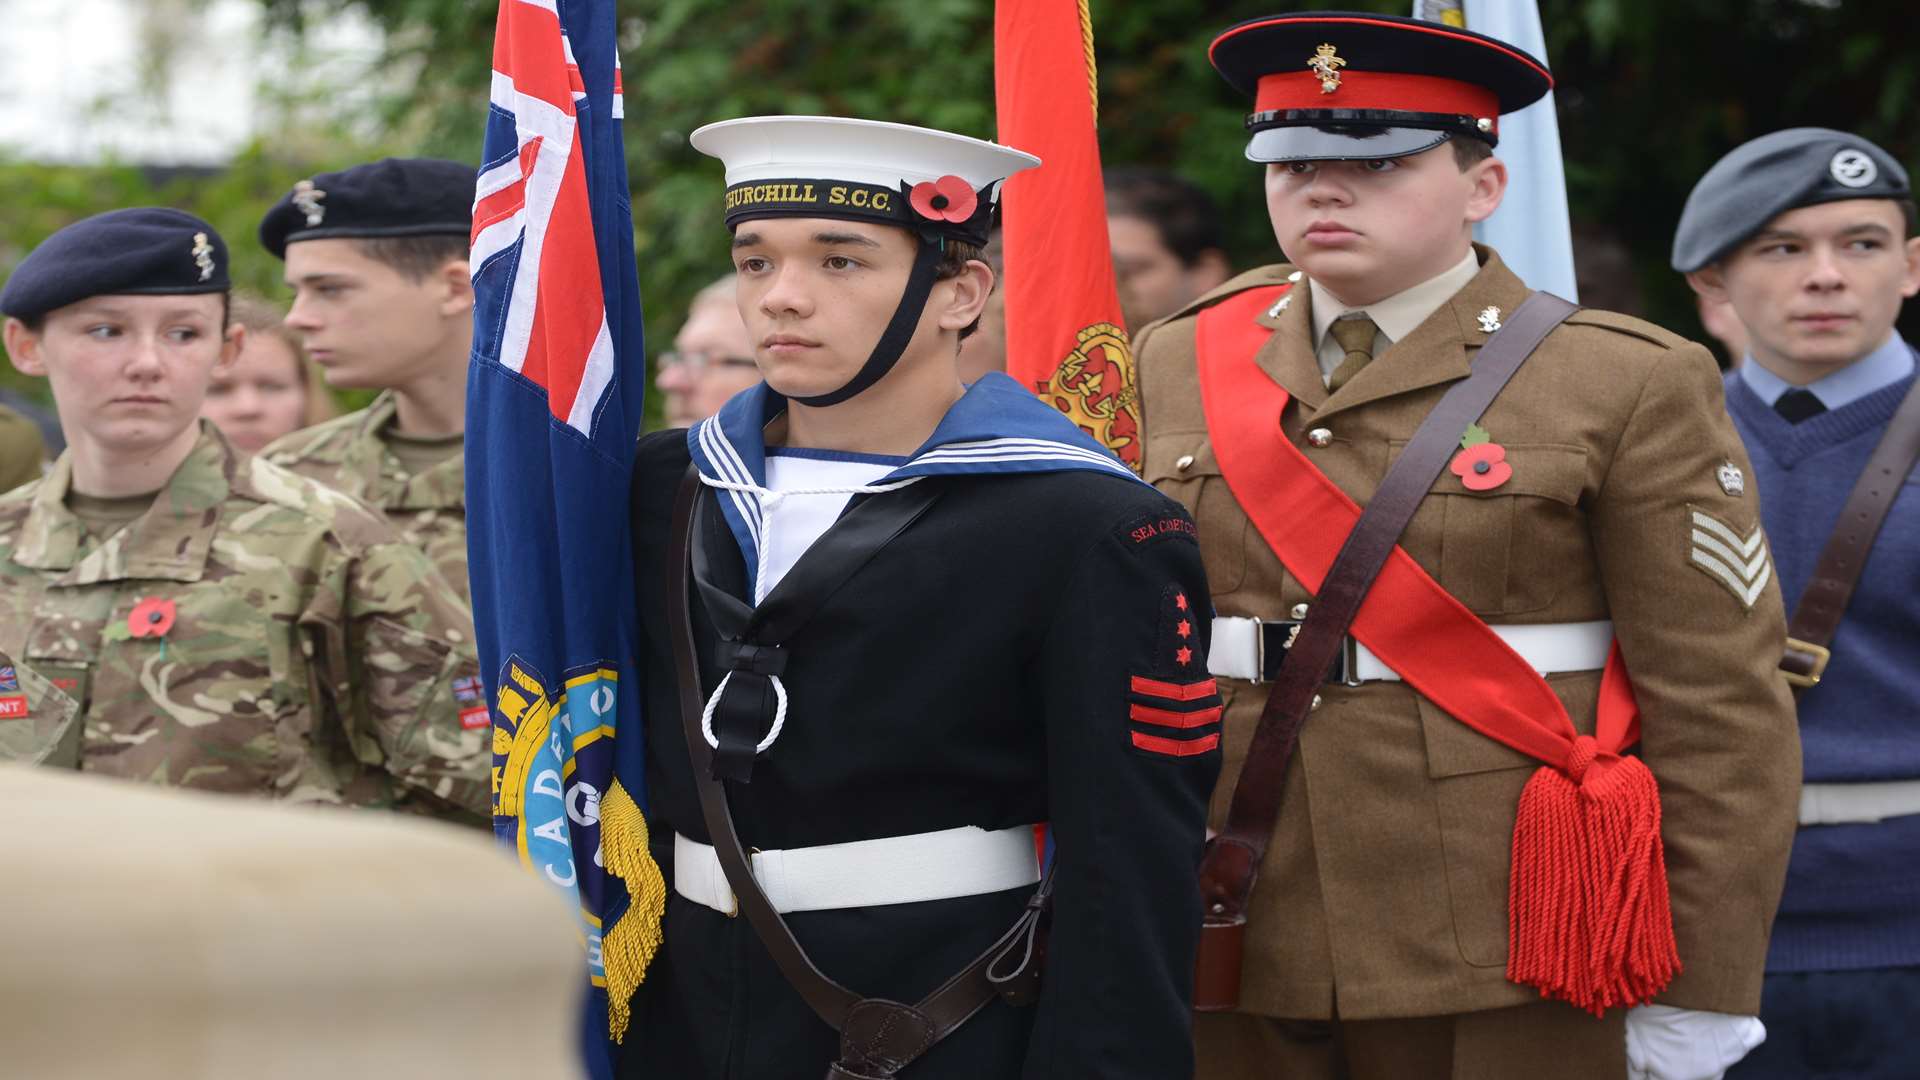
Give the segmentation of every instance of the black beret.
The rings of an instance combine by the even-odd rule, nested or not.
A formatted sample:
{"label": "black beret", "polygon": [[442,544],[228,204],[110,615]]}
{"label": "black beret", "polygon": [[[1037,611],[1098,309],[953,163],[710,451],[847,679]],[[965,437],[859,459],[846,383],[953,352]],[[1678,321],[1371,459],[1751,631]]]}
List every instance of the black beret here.
{"label": "black beret", "polygon": [[1519,110],[1543,97],[1554,85],[1546,66],[1526,52],[1496,38],[1443,24],[1396,16],[1315,10],[1247,20],[1221,33],[1209,47],[1209,61],[1234,88],[1254,98],[1254,112],[1247,118],[1249,159],[1262,162],[1391,158],[1424,151],[1456,135],[1497,143],[1499,115]]}
{"label": "black beret", "polygon": [[1673,243],[1672,267],[1689,273],[1713,262],[1756,233],[1776,216],[1794,209],[1834,201],[1875,198],[1912,199],[1908,175],[1902,165],[1876,144],[1852,134],[1821,128],[1793,128],[1767,134],[1737,147],[1708,170],[1687,198]]}
{"label": "black beret", "polygon": [[437,235],[469,235],[477,174],[475,168],[451,160],[391,158],[337,172],[320,174],[300,182],[267,212],[259,227],[259,239],[266,249],[282,260],[288,243],[318,239]]}
{"label": "black beret", "polygon": [[13,270],[0,294],[0,313],[28,320],[95,295],[224,293],[230,289],[227,246],[213,226],[192,214],[169,208],[143,207],[104,212],[64,227],[42,242]]}

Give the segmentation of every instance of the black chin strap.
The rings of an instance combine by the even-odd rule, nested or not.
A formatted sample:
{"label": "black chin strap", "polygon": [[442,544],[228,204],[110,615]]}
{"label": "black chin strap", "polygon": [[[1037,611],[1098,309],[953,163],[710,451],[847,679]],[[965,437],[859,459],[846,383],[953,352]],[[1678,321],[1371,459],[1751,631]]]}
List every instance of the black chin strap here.
{"label": "black chin strap", "polygon": [[839,404],[864,391],[885,376],[895,366],[912,337],[928,300],[943,251],[943,245],[939,238],[921,234],[917,255],[901,300],[884,332],[863,367],[854,378],[837,390],[810,397],[792,397],[790,401],[811,407],[824,407]]}

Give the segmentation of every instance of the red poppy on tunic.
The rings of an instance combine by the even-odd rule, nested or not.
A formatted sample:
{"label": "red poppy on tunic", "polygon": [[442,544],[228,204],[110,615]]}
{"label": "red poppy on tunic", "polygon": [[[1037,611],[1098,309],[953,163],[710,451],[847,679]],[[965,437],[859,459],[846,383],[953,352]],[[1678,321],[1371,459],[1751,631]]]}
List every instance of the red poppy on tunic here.
{"label": "red poppy on tunic", "polygon": [[1512,467],[1504,461],[1506,451],[1498,443],[1482,442],[1463,449],[1453,457],[1449,468],[1468,490],[1481,491],[1496,488],[1509,480],[1513,472]]}
{"label": "red poppy on tunic", "polygon": [[909,192],[909,203],[921,217],[933,220],[942,220],[953,223],[963,223],[970,219],[977,208],[977,196],[972,186],[962,178],[955,175],[945,175],[934,181],[914,185]]}
{"label": "red poppy on tunic", "polygon": [[175,602],[167,599],[150,597],[139,601],[130,612],[127,622],[128,631],[132,637],[164,637],[174,624],[176,616]]}

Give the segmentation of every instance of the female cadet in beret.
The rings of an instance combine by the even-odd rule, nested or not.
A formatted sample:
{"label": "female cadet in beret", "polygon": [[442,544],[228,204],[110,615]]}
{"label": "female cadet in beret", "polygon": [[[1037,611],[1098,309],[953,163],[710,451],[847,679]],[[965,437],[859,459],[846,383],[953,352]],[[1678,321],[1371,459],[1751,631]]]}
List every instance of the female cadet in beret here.
{"label": "female cadet in beret", "polygon": [[62,229],[24,259],[0,292],[6,350],[21,373],[48,378],[69,445],[45,478],[0,497],[0,650],[49,678],[81,705],[80,769],[161,784],[320,802],[404,806],[479,821],[488,812],[487,753],[479,723],[463,718],[452,687],[477,672],[465,609],[424,556],[400,543],[381,518],[344,496],[235,450],[213,425],[197,419],[210,378],[232,364],[246,334],[228,322],[227,248],[210,224],[176,210],[138,207],[99,215]]}

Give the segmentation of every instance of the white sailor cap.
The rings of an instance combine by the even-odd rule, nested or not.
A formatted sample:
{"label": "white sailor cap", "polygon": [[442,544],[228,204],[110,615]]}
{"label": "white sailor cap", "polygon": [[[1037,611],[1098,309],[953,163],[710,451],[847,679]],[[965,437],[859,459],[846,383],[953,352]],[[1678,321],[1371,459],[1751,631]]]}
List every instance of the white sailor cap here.
{"label": "white sailor cap", "polygon": [[850,118],[811,116],[764,116],[723,121],[698,128],[689,139],[696,150],[720,159],[725,165],[725,220],[730,229],[747,220],[782,216],[858,220],[891,225],[984,245],[1000,183],[1013,173],[1041,164],[1036,156],[995,143],[922,127]]}

